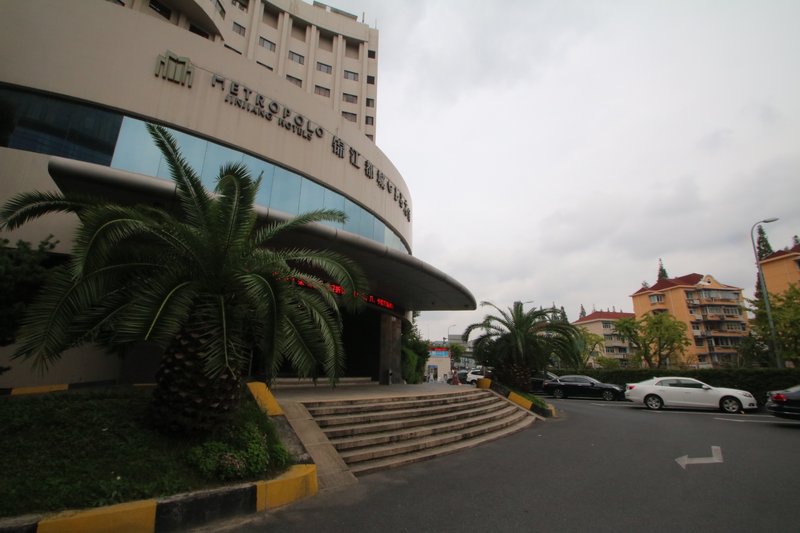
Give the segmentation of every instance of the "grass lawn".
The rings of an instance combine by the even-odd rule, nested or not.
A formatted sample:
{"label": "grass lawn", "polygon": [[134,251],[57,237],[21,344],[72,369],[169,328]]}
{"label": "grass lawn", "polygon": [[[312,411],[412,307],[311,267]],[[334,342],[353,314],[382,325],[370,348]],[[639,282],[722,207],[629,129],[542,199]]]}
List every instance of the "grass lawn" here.
{"label": "grass lawn", "polygon": [[[25,396],[0,396],[0,517],[94,507],[141,499],[153,498],[222,485],[222,481],[206,479],[187,459],[188,450],[206,441],[197,439],[187,440],[163,435],[148,426],[148,409],[152,390],[132,387],[111,388]],[[277,437],[268,420],[247,394],[235,424],[254,422],[265,431],[267,441],[277,443]],[[277,461],[276,467],[253,479],[268,479],[287,467],[285,462]]]}

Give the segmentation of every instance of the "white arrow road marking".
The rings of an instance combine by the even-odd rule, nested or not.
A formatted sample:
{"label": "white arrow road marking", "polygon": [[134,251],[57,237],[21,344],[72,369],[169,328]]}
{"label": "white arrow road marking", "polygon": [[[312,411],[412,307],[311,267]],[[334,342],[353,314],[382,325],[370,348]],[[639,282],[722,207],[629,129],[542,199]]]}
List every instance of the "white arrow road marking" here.
{"label": "white arrow road marking", "polygon": [[675,459],[678,464],[685,470],[688,464],[722,463],[723,461],[721,447],[717,446],[711,446],[712,456],[708,457],[691,458],[686,455]]}

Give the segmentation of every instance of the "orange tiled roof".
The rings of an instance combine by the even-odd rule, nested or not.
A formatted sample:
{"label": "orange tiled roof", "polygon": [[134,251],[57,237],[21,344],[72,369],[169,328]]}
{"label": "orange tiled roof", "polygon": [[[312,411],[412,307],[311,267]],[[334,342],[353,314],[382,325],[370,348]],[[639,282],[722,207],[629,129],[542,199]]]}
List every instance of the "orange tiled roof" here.
{"label": "orange tiled roof", "polygon": [[616,320],[624,318],[634,318],[636,314],[632,313],[607,311],[594,311],[585,317],[577,320],[573,324],[583,323],[598,320]]}

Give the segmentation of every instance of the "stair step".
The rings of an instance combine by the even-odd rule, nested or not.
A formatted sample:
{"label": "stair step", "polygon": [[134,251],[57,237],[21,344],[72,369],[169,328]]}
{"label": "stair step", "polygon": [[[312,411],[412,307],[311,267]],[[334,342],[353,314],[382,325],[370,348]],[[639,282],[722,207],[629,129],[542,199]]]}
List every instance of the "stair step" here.
{"label": "stair step", "polygon": [[507,406],[502,403],[494,402],[487,405],[465,410],[452,410],[444,413],[432,415],[425,415],[408,418],[394,419],[382,421],[364,422],[355,424],[339,426],[320,427],[329,439],[340,437],[411,428],[456,420],[496,412]]}
{"label": "stair step", "polygon": [[443,400],[458,399],[466,397],[493,395],[489,391],[481,389],[464,389],[448,393],[438,394],[425,394],[402,396],[391,396],[372,398],[357,398],[330,400],[307,401],[303,403],[306,408],[310,410],[319,407],[342,406],[358,406],[365,403],[376,404],[394,404],[406,401],[418,400],[439,399]]}
{"label": "stair step", "polygon": [[491,393],[484,391],[476,391],[476,393],[466,393],[443,396],[424,396],[405,398],[379,399],[357,402],[353,401],[343,402],[326,402],[321,406],[322,402],[316,402],[316,405],[304,404],[310,414],[316,418],[321,418],[333,415],[362,413],[369,412],[422,408],[430,406],[459,404],[467,399],[484,399],[492,397]]}
{"label": "stair step", "polygon": [[[289,389],[321,387],[331,387],[327,378],[319,378],[315,380],[311,378],[283,377],[277,378],[271,383],[271,388],[284,390]],[[378,386],[379,382],[374,380],[370,377],[346,377],[340,378],[336,385],[338,387],[360,386],[358,387],[373,385]]]}
{"label": "stair step", "polygon": [[337,450],[342,451],[370,446],[386,444],[443,433],[463,430],[472,426],[478,427],[496,420],[500,417],[512,415],[520,410],[510,405],[500,410],[476,416],[459,418],[455,420],[438,423],[431,423],[416,427],[359,434],[352,436],[329,438],[330,442]]}
{"label": "stair step", "polygon": [[534,422],[533,416],[526,416],[514,424],[506,427],[499,431],[468,439],[463,439],[440,447],[425,449],[412,453],[384,458],[352,465],[349,470],[357,476],[398,467],[464,450],[513,434],[526,428]]}
{"label": "stair step", "polygon": [[341,456],[348,465],[352,465],[361,462],[399,455],[411,453],[430,448],[439,447],[457,441],[471,438],[501,430],[515,423],[527,415],[517,410],[517,413],[507,418],[498,419],[484,425],[471,427],[465,431],[454,431],[394,442],[383,445],[371,446],[354,450],[340,452]]}
{"label": "stair step", "polygon": [[323,429],[329,427],[380,422],[390,420],[397,420],[405,418],[416,418],[422,416],[430,416],[481,407],[490,406],[496,403],[496,399],[491,396],[487,396],[450,404],[429,403],[424,407],[409,408],[401,404],[399,409],[390,409],[375,411],[358,411],[354,413],[347,413],[325,416],[318,416],[310,411],[316,422]]}

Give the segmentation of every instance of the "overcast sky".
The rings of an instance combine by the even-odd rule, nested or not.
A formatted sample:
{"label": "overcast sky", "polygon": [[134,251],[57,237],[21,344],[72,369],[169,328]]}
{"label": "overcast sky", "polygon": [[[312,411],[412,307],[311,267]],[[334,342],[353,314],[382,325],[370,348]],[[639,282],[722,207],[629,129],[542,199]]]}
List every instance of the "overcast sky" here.
{"label": "overcast sky", "polygon": [[[413,254],[463,283],[479,302],[488,300],[505,309],[517,300],[564,307],[571,321],[577,319],[581,303],[587,311],[611,309],[633,312],[630,296],[646,281],[654,284],[660,257],[671,277],[697,272],[745,289],[745,296],[752,297],[756,274],[749,230],[756,221],[779,216],[780,221],[764,226],[774,250],[788,246],[800,228],[800,3],[795,0],[544,1],[410,0],[327,0],[329,4],[359,16],[380,32],[376,142],[397,167],[412,192]],[[422,337],[438,340],[482,319],[489,308],[468,312],[425,312],[417,321]]]}

